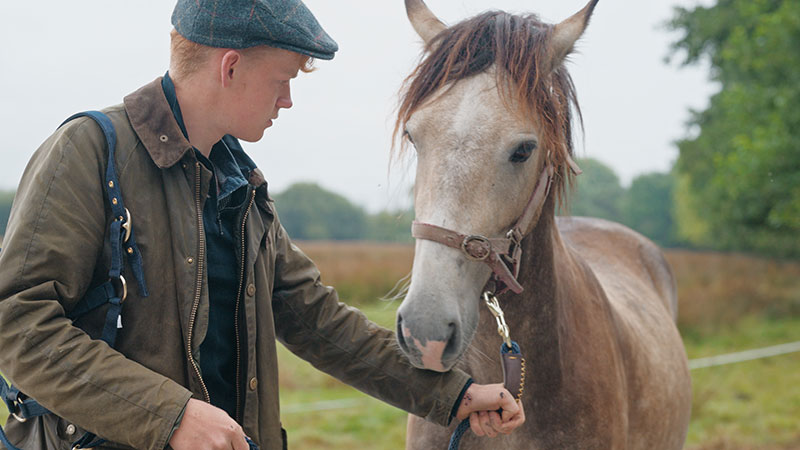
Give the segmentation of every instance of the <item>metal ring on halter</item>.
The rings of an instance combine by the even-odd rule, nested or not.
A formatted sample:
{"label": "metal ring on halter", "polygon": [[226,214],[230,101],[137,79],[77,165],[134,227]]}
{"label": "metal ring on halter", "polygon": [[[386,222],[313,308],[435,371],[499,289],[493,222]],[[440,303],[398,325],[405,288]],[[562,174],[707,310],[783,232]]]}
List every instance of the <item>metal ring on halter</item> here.
{"label": "metal ring on halter", "polygon": [[131,217],[130,211],[126,208],[125,209],[126,216],[125,221],[121,226],[125,230],[125,234],[124,238],[123,243],[127,243],[131,235],[132,226]]}
{"label": "metal ring on halter", "polygon": [[[114,282],[112,278],[112,285],[114,285],[115,291],[120,299],[120,303],[124,302],[127,296],[127,284],[124,276],[120,275],[118,278],[119,282],[119,288]],[[121,295],[119,294],[121,290]]]}
{"label": "metal ring on halter", "polygon": [[[467,258],[473,261],[483,261],[487,259],[491,253],[491,243],[488,238],[478,235],[470,235],[465,237],[461,244],[461,248]],[[471,254],[468,249],[468,245],[473,242],[479,242],[484,253],[478,256]]]}

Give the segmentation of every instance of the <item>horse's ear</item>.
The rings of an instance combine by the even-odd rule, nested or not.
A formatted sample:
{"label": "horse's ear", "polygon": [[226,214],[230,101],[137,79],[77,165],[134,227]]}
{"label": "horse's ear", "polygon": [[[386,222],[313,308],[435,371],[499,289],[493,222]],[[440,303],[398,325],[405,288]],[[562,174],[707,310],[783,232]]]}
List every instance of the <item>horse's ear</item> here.
{"label": "horse's ear", "polygon": [[549,69],[552,70],[558,67],[569,54],[573,51],[574,45],[584,32],[588,24],[595,7],[599,0],[590,0],[588,4],[580,11],[574,15],[560,23],[554,26],[551,39],[551,53]]}
{"label": "horse's ear", "polygon": [[423,0],[405,0],[405,4],[408,17],[413,27],[422,40],[427,44],[440,32],[447,28],[430,10]]}

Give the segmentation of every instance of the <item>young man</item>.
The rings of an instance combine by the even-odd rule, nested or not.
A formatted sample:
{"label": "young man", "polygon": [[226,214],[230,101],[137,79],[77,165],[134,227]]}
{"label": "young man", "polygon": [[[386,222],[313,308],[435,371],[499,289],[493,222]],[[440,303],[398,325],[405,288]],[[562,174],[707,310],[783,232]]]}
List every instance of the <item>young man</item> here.
{"label": "young man", "polygon": [[24,449],[68,448],[86,429],[118,445],[146,449],[248,449],[245,435],[265,450],[287,446],[279,418],[276,338],[294,352],[326,372],[386,402],[443,425],[468,417],[477,434],[508,433],[524,421],[524,412],[501,385],[472,385],[468,375],[457,370],[442,374],[413,368],[394,348],[394,334],[369,322],[360,312],[339,302],[333,289],[321,284],[314,264],[291,242],[280,223],[261,173],[236,140],[258,141],[283,108],[291,108],[290,81],[314,59],[332,59],[337,47],[300,0],[179,0],[174,14],[170,72],[126,97],[123,104],[103,110],[112,120],[117,136],[115,167],[142,261],[148,294],[130,282],[114,348],[99,340],[107,310],[102,307],[72,322],[67,317],[89,289],[107,281],[112,251],[106,231],[111,220],[103,178],[109,159],[103,134],[91,119],[76,119],[64,125],[39,148],[27,167],[17,194],[0,258],[0,369],[20,390],[54,413],[21,422],[10,419],[6,431],[13,444]]}

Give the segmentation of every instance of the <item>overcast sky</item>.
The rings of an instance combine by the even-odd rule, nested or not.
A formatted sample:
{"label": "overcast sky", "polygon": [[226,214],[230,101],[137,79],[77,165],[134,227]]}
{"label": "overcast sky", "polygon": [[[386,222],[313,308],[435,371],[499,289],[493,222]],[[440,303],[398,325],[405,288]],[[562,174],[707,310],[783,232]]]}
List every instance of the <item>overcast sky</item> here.
{"label": "overcast sky", "polygon": [[[420,42],[406,18],[402,0],[305,0],[307,4],[341,48],[334,61],[317,61],[318,70],[293,82],[294,108],[285,112],[259,143],[244,146],[266,175],[273,193],[299,181],[314,181],[374,211],[406,203],[408,187],[413,181],[413,171],[397,167],[388,172],[390,137],[397,91],[419,56]],[[172,0],[115,1],[109,0],[82,0],[73,2],[2,2],[0,13],[4,23],[0,30],[0,125],[0,189],[14,189],[31,154],[59,123],[74,112],[117,104],[127,94],[163,74],[167,67]],[[707,68],[683,68],[663,63],[670,43],[677,37],[662,28],[676,5],[691,6],[709,0],[601,0],[588,30],[569,66],[576,84],[585,122],[585,145],[579,146],[579,156],[594,157],[612,166],[625,184],[640,173],[669,170],[678,153],[672,143],[685,135],[689,108],[704,108],[716,87],[708,81]],[[487,9],[537,13],[548,22],[559,22],[584,6],[583,0],[427,0],[428,5],[445,23],[452,24]]]}

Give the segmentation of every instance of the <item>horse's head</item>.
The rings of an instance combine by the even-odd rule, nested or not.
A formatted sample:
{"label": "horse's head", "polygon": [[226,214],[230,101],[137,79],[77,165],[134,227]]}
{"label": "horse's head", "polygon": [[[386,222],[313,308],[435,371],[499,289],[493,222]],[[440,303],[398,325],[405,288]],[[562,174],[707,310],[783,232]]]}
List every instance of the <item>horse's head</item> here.
{"label": "horse's head", "polygon": [[[577,108],[573,84],[562,63],[584,30],[598,0],[592,0],[583,10],[558,25],[542,24],[536,16],[520,16],[490,11],[446,29],[421,0],[405,0],[410,21],[425,43],[427,56],[407,80],[396,129],[416,148],[415,220],[468,235],[501,238],[518,222],[542,180],[542,171],[551,170],[553,175],[552,195],[561,195],[570,175],[568,169],[572,149],[570,106]],[[475,254],[425,238],[417,241],[410,288],[397,316],[397,336],[401,348],[415,366],[438,371],[450,370],[468,346],[477,327],[480,296],[492,273],[490,266],[474,260]],[[547,195],[532,206],[537,218]]]}

